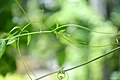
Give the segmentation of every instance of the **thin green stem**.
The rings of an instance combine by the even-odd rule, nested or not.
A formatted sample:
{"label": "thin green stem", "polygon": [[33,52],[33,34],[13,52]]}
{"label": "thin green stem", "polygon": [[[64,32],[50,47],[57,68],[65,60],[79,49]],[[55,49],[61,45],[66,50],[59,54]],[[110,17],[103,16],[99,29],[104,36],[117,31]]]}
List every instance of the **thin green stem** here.
{"label": "thin green stem", "polygon": [[18,36],[17,46],[18,52],[22,61],[23,64],[26,72],[29,78],[32,80],[32,79],[27,70],[27,68],[23,58],[22,57],[22,56],[19,45],[19,38]]}
{"label": "thin green stem", "polygon": [[[108,34],[120,34],[118,33],[112,33],[100,32],[94,31],[90,29],[79,25],[73,24],[65,24],[67,25],[63,25],[56,28],[51,31],[41,31],[28,33],[20,34],[13,37],[14,38],[23,36],[37,34],[50,33],[54,32],[59,29],[65,27],[74,25],[72,26],[74,26],[82,28],[86,30],[92,31],[97,33]],[[20,33],[28,26],[32,23],[28,23],[21,31]],[[3,40],[8,40],[10,38],[7,38]]]}
{"label": "thin green stem", "polygon": [[119,56],[119,74],[118,72],[119,76],[118,78],[120,79],[120,54]]}
{"label": "thin green stem", "polygon": [[21,35],[21,32],[31,24],[32,23],[28,23],[28,24],[24,26],[20,32]]}
{"label": "thin green stem", "polygon": [[[93,59],[88,61],[81,64],[68,69],[63,70],[66,72],[80,67],[84,66],[93,62],[97,60],[106,56],[119,49],[120,49],[120,46],[117,47],[109,51],[104,54]],[[59,69],[58,71],[55,71],[42,76],[34,80],[39,80],[46,77],[56,73],[58,73]]]}
{"label": "thin green stem", "polygon": [[68,37],[60,33],[58,33],[60,37],[64,39],[70,43],[71,44],[77,47],[84,47],[82,46],[87,47],[103,47],[111,45],[120,45],[119,43],[115,43],[102,45],[99,46],[95,45],[89,45],[85,42],[82,42],[80,43],[76,40],[68,36]]}
{"label": "thin green stem", "polygon": [[[52,33],[54,31],[40,31],[42,32],[39,31],[37,32],[25,33],[16,35],[11,38],[14,38],[20,37],[24,36],[37,34],[41,34],[48,33]],[[10,38],[8,37],[3,40],[9,40]]]}
{"label": "thin green stem", "polygon": [[41,34],[48,33],[52,33],[52,31],[42,31],[40,32],[36,32],[26,33],[14,36],[15,37],[19,37],[28,35]]}
{"label": "thin green stem", "polygon": [[73,26],[84,29],[88,31],[95,32],[95,33],[108,34],[115,34],[115,35],[119,33],[115,33],[103,32],[95,31],[89,28],[75,24],[66,24],[61,26],[60,26],[53,30],[53,31],[57,31],[56,30],[64,27]]}
{"label": "thin green stem", "polygon": [[15,1],[23,12],[27,18],[30,23],[31,23],[31,22],[27,14],[18,1],[19,0],[15,0]]}
{"label": "thin green stem", "polygon": [[102,55],[97,57],[93,59],[88,61],[76,66],[65,70],[65,71],[69,71],[80,67],[88,64],[101,58],[109,54],[110,54],[115,51],[119,49],[120,49],[120,45],[119,47],[117,47],[109,51],[104,54],[102,54]]}
{"label": "thin green stem", "polygon": [[59,69],[58,71],[55,71],[42,76],[36,79],[33,80],[39,80],[48,76],[53,74],[58,73]]}

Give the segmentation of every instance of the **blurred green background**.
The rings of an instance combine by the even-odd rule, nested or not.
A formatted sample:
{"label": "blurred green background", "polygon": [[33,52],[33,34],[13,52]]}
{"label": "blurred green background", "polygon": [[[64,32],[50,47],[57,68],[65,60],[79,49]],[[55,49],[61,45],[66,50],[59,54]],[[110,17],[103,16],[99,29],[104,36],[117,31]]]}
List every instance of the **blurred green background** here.
{"label": "blurred green background", "polygon": [[[118,33],[120,30],[120,0],[18,0],[21,5],[27,14],[29,18],[32,23],[32,25],[28,26],[26,30],[30,31],[50,30],[55,29],[56,25],[75,24],[91,29],[91,31],[76,27],[75,25],[71,25],[66,27],[62,29],[60,29],[61,33],[65,35],[67,37],[65,38],[61,36],[57,39],[55,34],[53,33],[40,34],[32,35],[31,41],[29,45],[27,47],[26,43],[27,41],[26,36],[22,37],[20,37],[20,49],[22,53],[24,61],[28,65],[27,67],[30,75],[33,79],[40,77],[40,76],[50,72],[53,71],[57,70],[63,66],[65,67],[65,69],[72,67],[94,58],[101,55],[110,50],[120,45],[114,45],[112,44],[116,43],[116,38],[118,44],[120,40],[120,35],[110,34],[104,34],[100,33],[92,32],[92,30],[95,31],[107,33]],[[69,76],[69,80],[120,80],[120,50],[118,50],[107,56],[101,59],[96,61],[77,69],[68,72]],[[13,45],[7,45],[6,50],[4,54],[0,59],[0,80],[29,80],[26,73],[20,57],[16,48],[15,43],[11,44]],[[14,0],[0,0],[0,39],[5,34],[9,32],[12,28],[16,26],[20,26],[22,28],[29,22],[26,15],[25,15],[17,4]],[[45,80],[58,80],[56,76],[57,75],[53,75],[42,79]],[[31,69],[35,75],[35,76],[31,73]],[[63,33],[61,31],[65,30]]]}

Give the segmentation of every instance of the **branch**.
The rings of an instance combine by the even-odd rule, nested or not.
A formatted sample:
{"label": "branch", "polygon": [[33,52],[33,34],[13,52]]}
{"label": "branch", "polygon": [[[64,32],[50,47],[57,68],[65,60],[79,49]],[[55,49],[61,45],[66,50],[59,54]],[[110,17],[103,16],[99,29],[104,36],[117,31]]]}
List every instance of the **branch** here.
{"label": "branch", "polygon": [[[38,32],[33,32],[20,34],[16,35],[12,37],[11,38],[16,38],[29,35],[39,34],[52,33],[54,31],[36,31]],[[9,40],[10,38],[11,37],[8,37],[3,40]]]}
{"label": "branch", "polygon": [[[108,55],[109,54],[119,49],[120,49],[120,46],[117,47],[109,51],[104,54],[93,59],[83,63],[74,67],[67,69],[64,70],[65,72],[68,71],[78,68],[84,66],[88,64],[101,58]],[[42,76],[34,80],[39,80],[48,76],[59,72],[59,70],[52,72]]]}

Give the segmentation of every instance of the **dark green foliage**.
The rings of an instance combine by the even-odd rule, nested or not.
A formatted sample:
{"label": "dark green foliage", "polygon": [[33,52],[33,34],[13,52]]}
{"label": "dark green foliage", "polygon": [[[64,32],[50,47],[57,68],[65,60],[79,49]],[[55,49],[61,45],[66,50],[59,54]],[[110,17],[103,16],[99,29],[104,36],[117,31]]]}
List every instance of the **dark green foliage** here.
{"label": "dark green foliage", "polygon": [[6,42],[3,40],[1,40],[0,43],[0,58],[1,58],[5,51],[6,47]]}
{"label": "dark green foliage", "polygon": [[[12,72],[14,72],[16,69],[16,64],[15,57],[12,55],[16,55],[13,53],[14,54],[9,54],[12,52],[5,52],[3,56],[1,57],[0,62],[0,75],[1,73],[4,77],[7,73]],[[11,48],[11,50],[12,50],[12,49]]]}
{"label": "dark green foliage", "polygon": [[[3,30],[6,32],[10,31],[11,27],[13,27],[15,25],[12,21],[12,15],[11,11],[12,3],[15,1],[13,0],[6,0],[8,1],[4,0],[0,0],[0,31],[4,31]],[[9,27],[8,28],[8,26],[9,26]]]}
{"label": "dark green foliage", "polygon": [[65,47],[62,48],[57,51],[57,57],[58,65],[62,67],[65,62],[66,57],[65,48]]}

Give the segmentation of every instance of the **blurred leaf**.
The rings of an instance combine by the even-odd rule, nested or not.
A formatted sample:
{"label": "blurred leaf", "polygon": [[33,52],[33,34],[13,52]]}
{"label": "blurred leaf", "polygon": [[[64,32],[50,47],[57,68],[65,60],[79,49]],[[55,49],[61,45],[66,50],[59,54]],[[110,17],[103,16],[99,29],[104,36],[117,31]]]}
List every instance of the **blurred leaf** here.
{"label": "blurred leaf", "polygon": [[[7,73],[11,73],[15,71],[16,69],[16,58],[15,60],[16,56],[14,53],[14,48],[10,47],[12,46],[7,46],[6,50],[3,56],[1,57],[0,62],[0,74],[4,76],[6,76]],[[2,79],[5,80],[7,79]],[[1,80],[1,79],[0,78],[0,80]],[[10,79],[9,78],[9,80],[10,80]]]}
{"label": "blurred leaf", "polygon": [[120,75],[119,72],[115,71],[114,71],[111,76],[110,80],[119,80],[120,79]]}
{"label": "blurred leaf", "polygon": [[12,38],[8,40],[7,45],[14,43],[16,40],[16,38]]}
{"label": "blurred leaf", "polygon": [[0,76],[0,80],[28,80],[26,76],[24,75],[19,74],[15,73],[16,74],[10,74],[8,73],[5,77],[1,75]]}
{"label": "blurred leaf", "polygon": [[1,40],[0,43],[0,59],[4,53],[6,48],[6,44],[5,40]]}
{"label": "blurred leaf", "polygon": [[0,37],[1,39],[6,37],[8,35],[6,33],[2,33],[2,35],[0,35]]}
{"label": "blurred leaf", "polygon": [[60,50],[59,49],[57,57],[58,65],[61,66],[64,64],[66,56],[64,48]]}

